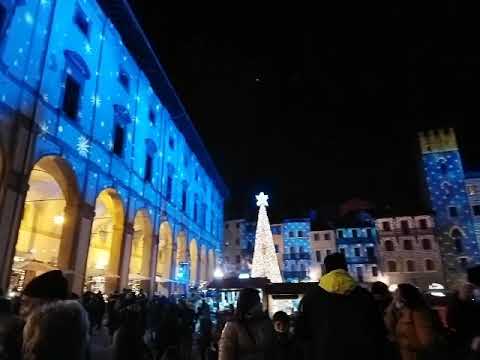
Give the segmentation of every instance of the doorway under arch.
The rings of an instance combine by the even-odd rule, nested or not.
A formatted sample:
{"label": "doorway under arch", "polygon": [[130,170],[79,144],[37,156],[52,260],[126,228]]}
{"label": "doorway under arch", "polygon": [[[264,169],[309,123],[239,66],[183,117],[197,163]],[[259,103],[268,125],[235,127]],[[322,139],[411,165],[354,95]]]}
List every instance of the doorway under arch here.
{"label": "doorway under arch", "polygon": [[176,267],[175,280],[182,283],[188,283],[189,278],[188,273],[189,272],[187,260],[187,240],[185,232],[182,231],[177,234],[176,240]]}
{"label": "doorway under arch", "polygon": [[156,276],[157,290],[164,295],[168,294],[169,283],[171,282],[171,274],[173,251],[173,238],[172,231],[170,225],[167,221],[163,221],[160,226],[159,237],[159,244],[157,257]]}
{"label": "doorway under arch", "polygon": [[150,272],[152,245],[152,227],[148,211],[142,209],[137,212],[134,221],[134,232],[133,236],[129,267],[129,287],[135,290],[139,290],[141,288],[148,291],[149,290]]}
{"label": "doorway under arch", "polygon": [[85,275],[86,289],[93,291],[100,291],[109,293],[117,288],[119,280],[120,264],[120,258],[123,240],[124,222],[124,208],[119,195],[116,190],[109,188],[104,190],[98,195],[95,206],[95,216],[93,220]]}
{"label": "doorway under arch", "polygon": [[198,281],[198,275],[197,277],[198,269],[198,248],[197,243],[195,239],[191,239],[189,250],[190,254],[190,283],[195,285]]}
{"label": "doorway under arch", "polygon": [[28,184],[29,188],[26,195],[22,218],[18,234],[10,279],[9,289],[20,291],[32,278],[52,269],[71,270],[71,263],[76,222],[78,217],[78,207],[79,195],[75,175],[68,163],[63,158],[56,156],[45,156],[38,161],[31,170]]}
{"label": "doorway under arch", "polygon": [[206,245],[202,245],[200,251],[200,281],[204,282],[207,281],[207,260],[208,262],[207,255],[207,250],[205,246]]}

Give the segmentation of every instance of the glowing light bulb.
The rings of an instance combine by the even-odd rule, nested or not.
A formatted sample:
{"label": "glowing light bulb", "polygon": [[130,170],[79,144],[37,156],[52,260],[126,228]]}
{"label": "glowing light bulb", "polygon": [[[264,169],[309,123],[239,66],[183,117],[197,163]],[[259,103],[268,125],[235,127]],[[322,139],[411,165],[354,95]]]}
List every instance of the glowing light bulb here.
{"label": "glowing light bulb", "polygon": [[54,224],[59,225],[60,225],[64,224],[65,220],[64,216],[62,215],[57,215],[53,217],[53,220]]}
{"label": "glowing light bulb", "polygon": [[214,278],[218,279],[222,279],[224,276],[224,275],[223,271],[219,268],[217,268],[216,270],[215,268],[214,274]]}

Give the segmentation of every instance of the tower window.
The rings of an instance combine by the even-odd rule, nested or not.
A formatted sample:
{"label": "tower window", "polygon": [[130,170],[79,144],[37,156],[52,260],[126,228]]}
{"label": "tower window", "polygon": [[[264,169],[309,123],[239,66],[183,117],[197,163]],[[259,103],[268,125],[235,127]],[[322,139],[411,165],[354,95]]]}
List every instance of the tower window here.
{"label": "tower window", "polygon": [[128,74],[124,69],[120,69],[118,77],[118,79],[120,83],[127,93],[130,89],[130,78]]}
{"label": "tower window", "polygon": [[413,250],[413,248],[412,241],[410,240],[404,240],[404,250]]}
{"label": "tower window", "polygon": [[153,159],[152,155],[148,154],[147,154],[146,158],[145,169],[145,180],[146,182],[150,182],[152,181],[153,173]]}
{"label": "tower window", "polygon": [[456,206],[449,206],[448,211],[449,209],[449,216],[452,217],[458,217],[458,210]]}
{"label": "tower window", "polygon": [[435,271],[435,265],[434,261],[430,259],[426,259],[425,262],[425,267],[426,271]]}
{"label": "tower window", "polygon": [[474,205],[472,208],[474,216],[480,216],[480,205]]}
{"label": "tower window", "polygon": [[74,16],[74,22],[82,33],[88,38],[89,36],[90,25],[85,14],[81,8],[77,5]]}
{"label": "tower window", "polygon": [[80,84],[75,78],[68,73],[65,80],[65,88],[62,108],[64,112],[69,118],[74,119],[78,116],[79,104],[81,88]]}
{"label": "tower window", "polygon": [[117,155],[117,156],[121,156],[123,155],[124,143],[124,129],[122,125],[120,124],[115,124],[114,133],[113,153]]}

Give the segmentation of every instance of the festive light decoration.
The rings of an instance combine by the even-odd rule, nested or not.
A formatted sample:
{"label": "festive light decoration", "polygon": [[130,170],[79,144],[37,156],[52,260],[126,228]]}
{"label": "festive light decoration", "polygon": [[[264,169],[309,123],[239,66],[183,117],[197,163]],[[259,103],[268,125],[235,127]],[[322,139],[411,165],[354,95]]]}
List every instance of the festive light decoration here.
{"label": "festive light decoration", "polygon": [[280,271],[274,245],[271,229],[266,209],[268,205],[268,196],[262,192],[256,196],[257,202],[257,206],[259,206],[259,213],[257,223],[254,252],[251,275],[253,277],[266,277],[273,283],[283,282]]}

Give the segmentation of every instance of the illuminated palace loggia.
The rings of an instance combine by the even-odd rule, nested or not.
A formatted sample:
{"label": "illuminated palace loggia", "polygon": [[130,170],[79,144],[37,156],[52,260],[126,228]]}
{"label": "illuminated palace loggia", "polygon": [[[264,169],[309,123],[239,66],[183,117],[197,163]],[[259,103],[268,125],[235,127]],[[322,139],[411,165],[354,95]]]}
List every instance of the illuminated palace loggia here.
{"label": "illuminated palace loggia", "polygon": [[108,291],[129,286],[141,286],[150,291],[171,291],[212,278],[223,235],[223,206],[227,190],[205,148],[126,1],[118,0],[0,0],[0,287],[20,289],[29,278],[47,269],[60,268],[66,273],[75,292],[88,288]]}

